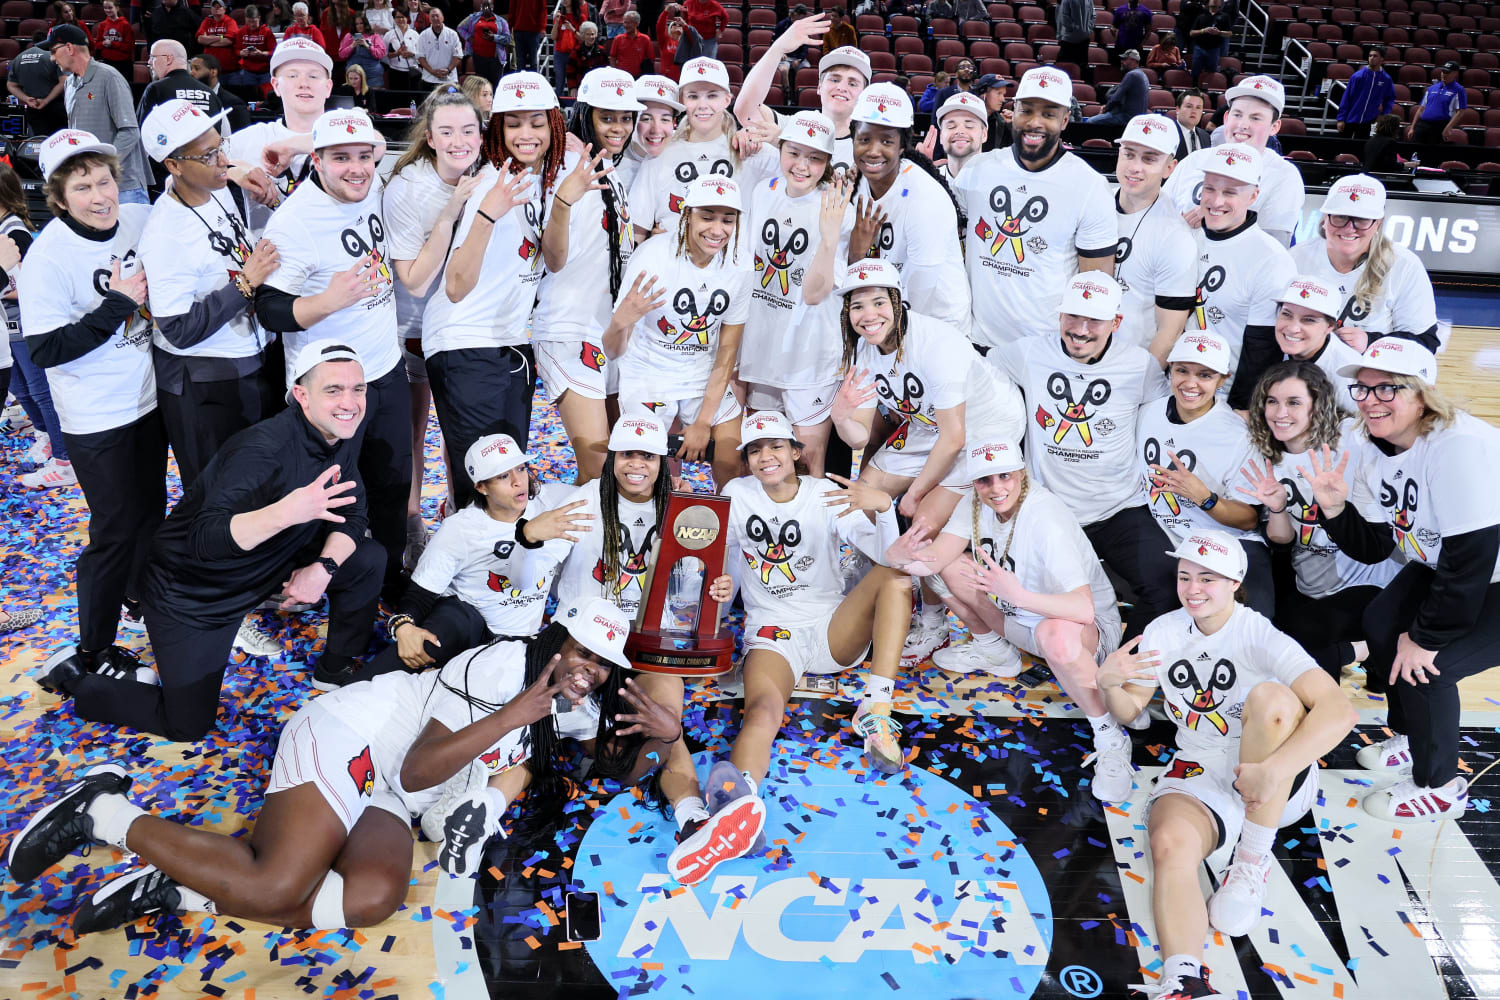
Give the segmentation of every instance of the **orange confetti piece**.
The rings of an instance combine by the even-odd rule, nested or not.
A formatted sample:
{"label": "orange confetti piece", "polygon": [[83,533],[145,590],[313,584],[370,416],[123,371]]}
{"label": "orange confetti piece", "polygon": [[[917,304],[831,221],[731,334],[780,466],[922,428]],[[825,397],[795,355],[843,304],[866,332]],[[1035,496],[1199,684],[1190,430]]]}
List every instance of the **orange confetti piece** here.
{"label": "orange confetti piece", "polygon": [[504,873],[494,866],[489,866],[488,869],[489,874],[497,881],[502,881],[504,878]]}
{"label": "orange confetti piece", "polygon": [[540,949],[540,942],[533,936],[527,936],[524,940],[532,950]]}
{"label": "orange confetti piece", "polygon": [[1318,984],[1319,980],[1300,973],[1294,973],[1292,978],[1312,985]]}

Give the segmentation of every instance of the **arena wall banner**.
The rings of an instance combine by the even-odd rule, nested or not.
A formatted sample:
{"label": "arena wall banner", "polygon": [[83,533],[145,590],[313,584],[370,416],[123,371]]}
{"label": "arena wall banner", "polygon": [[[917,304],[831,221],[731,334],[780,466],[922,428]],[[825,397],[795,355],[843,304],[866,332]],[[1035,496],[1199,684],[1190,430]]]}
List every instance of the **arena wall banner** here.
{"label": "arena wall banner", "polygon": [[[1430,273],[1470,280],[1500,281],[1500,202],[1461,201],[1445,196],[1420,197],[1391,192],[1386,205],[1385,232],[1394,242],[1415,252]],[[1298,243],[1316,238],[1320,210],[1325,193],[1309,191],[1302,221],[1297,233]]]}

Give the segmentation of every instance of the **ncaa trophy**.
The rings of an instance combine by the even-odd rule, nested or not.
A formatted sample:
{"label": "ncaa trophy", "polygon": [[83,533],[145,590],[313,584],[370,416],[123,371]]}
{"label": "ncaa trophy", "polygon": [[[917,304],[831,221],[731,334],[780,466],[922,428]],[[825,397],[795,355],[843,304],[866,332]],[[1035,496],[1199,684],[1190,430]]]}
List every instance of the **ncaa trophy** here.
{"label": "ncaa trophy", "polygon": [[724,572],[730,499],[723,496],[674,491],[668,499],[661,536],[654,542],[637,616],[626,643],[626,653],[634,667],[644,672],[687,677],[714,677],[732,669],[733,637],[720,631],[721,608],[707,594],[712,579]]}

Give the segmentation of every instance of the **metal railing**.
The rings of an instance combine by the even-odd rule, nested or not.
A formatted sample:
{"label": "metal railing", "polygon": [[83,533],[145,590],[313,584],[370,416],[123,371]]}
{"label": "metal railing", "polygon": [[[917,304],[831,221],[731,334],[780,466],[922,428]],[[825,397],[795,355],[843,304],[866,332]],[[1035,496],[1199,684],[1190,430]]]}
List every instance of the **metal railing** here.
{"label": "metal railing", "polygon": [[[1255,0],[1247,0],[1242,11],[1241,24],[1243,31],[1241,49],[1248,57],[1253,44],[1258,53],[1256,64],[1263,65],[1265,61],[1271,26],[1268,11]],[[1258,38],[1258,45],[1254,42],[1254,38]]]}

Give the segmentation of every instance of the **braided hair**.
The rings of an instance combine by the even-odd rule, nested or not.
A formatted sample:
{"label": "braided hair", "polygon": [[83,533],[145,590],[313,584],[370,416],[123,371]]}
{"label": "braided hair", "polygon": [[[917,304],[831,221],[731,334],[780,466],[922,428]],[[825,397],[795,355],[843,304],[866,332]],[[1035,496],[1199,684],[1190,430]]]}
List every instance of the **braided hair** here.
{"label": "braided hair", "polygon": [[[605,177],[605,186],[600,192],[604,207],[604,225],[608,236],[607,240],[609,259],[609,285],[611,300],[617,297],[623,281],[624,255],[621,242],[629,223],[621,218],[619,195],[610,178]],[[602,148],[593,125],[593,106],[581,101],[574,102],[568,127],[568,132],[577,137],[587,146]],[[628,152],[630,144],[628,140],[620,154],[609,158],[612,164],[618,166]],[[632,116],[632,137],[634,130],[634,112]]]}
{"label": "braided hair", "polygon": [[[935,180],[949,199],[955,211],[959,239],[962,245],[965,227],[965,215],[941,170],[933,163],[929,157],[917,148],[917,142],[912,128],[896,128],[901,137],[901,159],[913,163]],[[868,189],[869,183],[862,173],[856,170],[851,195],[859,193],[861,182]],[[855,135],[860,127],[870,127],[869,123],[855,122]]]}
{"label": "braided hair", "polygon": [[[688,259],[688,245],[690,218],[697,209],[684,206],[680,213],[677,227],[674,253],[676,257]],[[726,262],[732,258],[737,263],[738,258],[739,229],[746,215],[741,209],[736,216],[734,233],[719,254],[720,260]]]}
{"label": "braided hair", "polygon": [[[567,126],[561,110],[555,106],[546,110],[549,128],[549,146],[543,157],[540,179],[540,189],[544,194],[552,189],[565,160]],[[504,113],[492,115],[484,135],[482,154],[489,164],[502,169],[509,155],[507,151],[504,121]],[[513,174],[521,174],[528,168],[512,159],[509,171]],[[544,212],[546,202],[543,197]]]}
{"label": "braided hair", "polygon": [[[854,329],[849,317],[852,294],[844,296],[840,314],[840,321],[843,343],[843,350],[840,369],[841,374],[852,370],[858,347],[862,339]],[[889,289],[894,318],[895,354],[898,361],[902,359],[904,351],[904,341],[908,331],[908,305],[902,301],[898,288]]]}
{"label": "braided hair", "polygon": [[[971,499],[972,536],[973,544],[976,548],[980,546],[980,516],[984,504],[976,490]],[[1028,473],[1022,482],[1016,504],[1011,513],[1011,520],[1015,522],[1028,495],[1031,480]],[[1004,550],[997,555],[992,553],[995,562],[1002,567],[1019,527],[1017,522],[1009,533]]]}
{"label": "braided hair", "polygon": [[[601,538],[605,592],[608,593],[608,584],[618,579],[621,571],[621,539],[625,529],[620,521],[619,512],[620,491],[614,470],[615,451],[607,455],[599,481]],[[667,463],[664,459],[660,463],[657,479],[653,489],[656,528],[659,532],[664,521],[667,503],[672,490],[671,474]]]}

